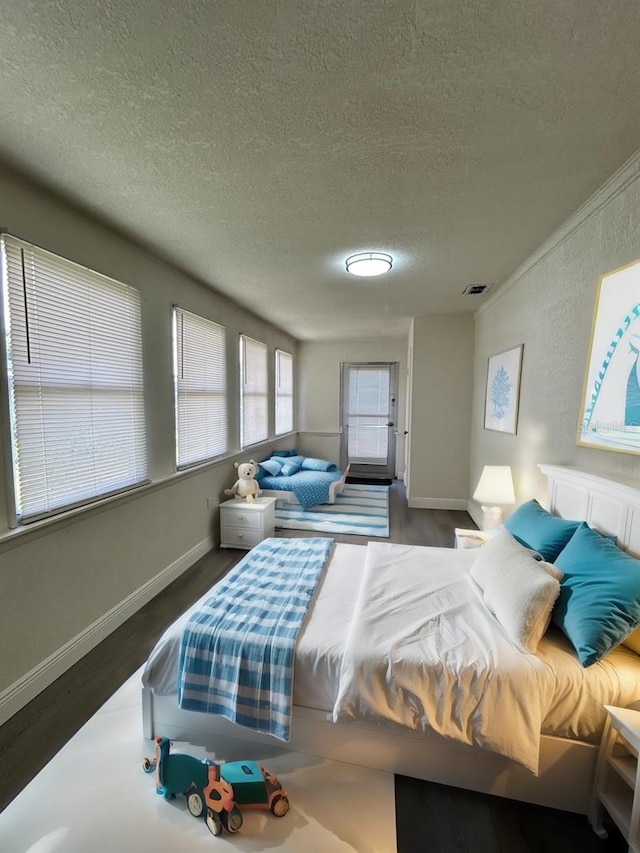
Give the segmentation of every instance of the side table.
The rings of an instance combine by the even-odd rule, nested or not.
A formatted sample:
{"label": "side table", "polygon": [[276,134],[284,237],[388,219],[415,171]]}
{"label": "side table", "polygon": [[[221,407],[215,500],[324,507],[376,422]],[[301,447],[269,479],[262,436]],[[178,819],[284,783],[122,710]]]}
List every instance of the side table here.
{"label": "side table", "polygon": [[275,506],[277,499],[272,497],[258,497],[252,502],[241,500],[232,499],[222,502],[219,507],[220,511],[220,547],[227,548],[236,548],[249,550],[264,539],[273,536],[275,531]]}
{"label": "side table", "polygon": [[467,529],[455,528],[455,549],[465,549],[476,548],[483,545],[491,538],[491,534],[484,531],[473,529]]}
{"label": "side table", "polygon": [[640,780],[638,762],[638,752],[640,748],[640,711],[605,705],[607,716],[600,747],[596,769],[592,799],[588,819],[597,835],[604,838],[607,834],[602,821],[604,808],[619,828],[633,853],[640,853],[640,797]]}

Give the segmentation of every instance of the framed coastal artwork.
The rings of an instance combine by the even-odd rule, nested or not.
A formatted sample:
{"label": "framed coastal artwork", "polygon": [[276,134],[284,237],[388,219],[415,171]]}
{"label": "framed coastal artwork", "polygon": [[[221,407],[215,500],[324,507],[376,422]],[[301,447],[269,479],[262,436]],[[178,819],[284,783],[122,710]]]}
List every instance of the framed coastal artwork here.
{"label": "framed coastal artwork", "polygon": [[586,370],[581,414],[578,426],[577,444],[594,448],[640,454],[640,261],[601,276],[594,314],[590,350]]}
{"label": "framed coastal artwork", "polygon": [[521,368],[523,349],[523,344],[490,357],[488,363],[485,404],[485,416],[484,425],[485,429],[492,430],[515,435],[517,430]]}

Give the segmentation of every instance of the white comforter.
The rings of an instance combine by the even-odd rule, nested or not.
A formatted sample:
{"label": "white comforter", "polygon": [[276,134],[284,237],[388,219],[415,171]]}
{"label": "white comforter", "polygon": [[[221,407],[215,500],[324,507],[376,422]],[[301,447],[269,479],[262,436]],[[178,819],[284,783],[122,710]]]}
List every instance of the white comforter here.
{"label": "white comforter", "polygon": [[[378,722],[389,720],[511,756],[536,771],[540,732],[598,743],[604,723],[604,704],[625,706],[640,697],[640,662],[638,656],[622,646],[585,670],[565,637],[552,627],[540,644],[537,656],[524,656],[508,641],[497,621],[486,611],[478,589],[467,574],[477,552],[370,542],[369,547],[339,543],[336,547],[297,645],[293,703],[333,714],[336,719]],[[197,603],[166,630],[149,657],[141,678],[157,694],[175,694],[182,632]],[[365,595],[374,597],[365,606]]]}
{"label": "white comforter", "polygon": [[338,693],[333,712],[334,722],[387,720],[420,731],[431,732],[508,756],[537,774],[540,731],[554,692],[553,674],[539,657],[522,654],[508,639],[486,607],[459,551],[369,542],[363,577],[343,656]]}

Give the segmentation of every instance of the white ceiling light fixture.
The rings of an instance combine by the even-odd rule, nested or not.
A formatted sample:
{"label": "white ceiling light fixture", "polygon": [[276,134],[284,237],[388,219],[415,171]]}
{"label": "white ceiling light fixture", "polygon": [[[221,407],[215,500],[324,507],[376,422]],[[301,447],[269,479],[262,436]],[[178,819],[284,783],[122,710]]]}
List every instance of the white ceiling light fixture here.
{"label": "white ceiling light fixture", "polygon": [[392,267],[393,260],[391,256],[385,253],[375,252],[363,252],[351,256],[346,259],[346,270],[353,275],[370,277],[380,275],[389,271]]}

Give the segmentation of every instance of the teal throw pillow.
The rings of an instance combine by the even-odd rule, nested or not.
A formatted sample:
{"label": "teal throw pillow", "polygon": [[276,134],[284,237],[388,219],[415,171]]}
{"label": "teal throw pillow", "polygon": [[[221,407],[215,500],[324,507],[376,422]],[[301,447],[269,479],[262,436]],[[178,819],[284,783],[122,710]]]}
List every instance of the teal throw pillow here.
{"label": "teal throw pillow", "polygon": [[259,463],[262,468],[272,476],[278,476],[281,471],[282,465],[281,461],[271,458],[263,461]]}
{"label": "teal throw pillow", "polygon": [[289,449],[287,450],[276,450],[272,452],[272,457],[290,457],[297,456],[297,449]]}
{"label": "teal throw pillow", "polygon": [[284,458],[281,470],[281,474],[284,476],[291,476],[297,473],[301,470],[302,466],[302,462],[296,460],[292,458]]}
{"label": "teal throw pillow", "polygon": [[620,643],[640,624],[640,561],[626,554],[608,539],[582,522],[567,545],[554,562],[564,572],[559,595],[551,617],[572,643],[583,666],[587,667],[599,660]]}
{"label": "teal throw pillow", "polygon": [[545,561],[553,563],[558,555],[569,541],[581,522],[562,519],[553,515],[546,510],[534,499],[520,506],[505,522],[504,526],[521,544],[540,553]]}

